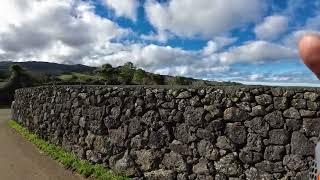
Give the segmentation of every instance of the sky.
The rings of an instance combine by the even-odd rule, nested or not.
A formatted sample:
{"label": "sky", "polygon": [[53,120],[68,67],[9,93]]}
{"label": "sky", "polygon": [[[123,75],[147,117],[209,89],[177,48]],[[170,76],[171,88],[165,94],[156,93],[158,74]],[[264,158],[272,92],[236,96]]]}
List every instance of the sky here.
{"label": "sky", "polygon": [[0,61],[41,61],[72,64],[83,64],[91,66],[98,66],[107,63],[117,67],[129,61],[134,63],[138,68],[142,68],[148,71],[165,75],[183,76],[218,81],[233,81],[251,84],[263,84],[319,86],[319,81],[303,63],[299,57],[297,46],[299,40],[304,34],[313,33],[320,34],[320,0],[202,0],[38,0],[2,0],[0,8]]}

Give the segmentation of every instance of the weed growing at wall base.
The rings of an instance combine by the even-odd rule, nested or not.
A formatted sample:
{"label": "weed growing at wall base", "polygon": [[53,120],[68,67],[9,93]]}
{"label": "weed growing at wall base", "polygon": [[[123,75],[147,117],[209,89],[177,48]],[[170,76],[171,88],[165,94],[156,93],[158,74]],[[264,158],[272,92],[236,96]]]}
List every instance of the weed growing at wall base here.
{"label": "weed growing at wall base", "polygon": [[40,150],[48,154],[49,156],[63,164],[66,168],[73,170],[86,177],[92,177],[98,180],[125,180],[129,178],[127,178],[115,175],[110,171],[100,165],[94,165],[89,162],[90,161],[81,160],[78,158],[73,154],[53,144],[51,144],[41,139],[36,135],[31,133],[25,128],[23,127],[15,121],[13,120],[12,120],[8,122],[9,126],[16,130],[16,131],[24,137],[31,142]]}

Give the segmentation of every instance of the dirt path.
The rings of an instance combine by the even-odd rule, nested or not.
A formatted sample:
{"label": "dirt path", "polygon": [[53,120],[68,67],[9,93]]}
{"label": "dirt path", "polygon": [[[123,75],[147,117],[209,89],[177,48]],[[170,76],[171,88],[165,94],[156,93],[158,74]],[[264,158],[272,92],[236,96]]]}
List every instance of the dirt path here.
{"label": "dirt path", "polygon": [[40,153],[34,146],[19,135],[12,129],[7,125],[7,121],[9,120],[10,116],[10,110],[6,109],[0,109],[0,179],[7,180],[70,180],[81,180],[85,179],[77,175],[76,175],[70,171],[66,170],[60,165],[56,162],[45,155]]}

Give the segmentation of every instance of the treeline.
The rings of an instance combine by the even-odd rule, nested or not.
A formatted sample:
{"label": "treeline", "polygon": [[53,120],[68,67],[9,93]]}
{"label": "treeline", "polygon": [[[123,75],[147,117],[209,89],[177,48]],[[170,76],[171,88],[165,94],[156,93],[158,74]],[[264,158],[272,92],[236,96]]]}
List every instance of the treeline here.
{"label": "treeline", "polygon": [[98,68],[93,72],[91,74],[87,74],[73,73],[65,75],[59,76],[56,83],[75,84],[95,84],[126,85],[199,85],[197,86],[206,85],[239,85],[239,83],[227,82],[221,82],[200,80],[196,79],[183,77],[179,76],[174,77],[172,76],[162,75],[148,72],[140,68],[135,67],[133,63],[128,62],[121,66],[117,67],[113,67],[109,64],[105,64]]}
{"label": "treeline", "polygon": [[11,75],[9,79],[4,85],[0,86],[0,105],[8,105],[12,102],[14,98],[14,94],[15,90],[21,88],[25,87],[29,87],[34,86],[37,82],[38,81],[34,78],[25,70],[18,65],[13,65],[10,67]]}
{"label": "treeline", "polygon": [[33,72],[29,72],[18,65],[12,65],[10,68],[11,75],[8,80],[8,74],[0,71],[0,82],[7,78],[5,85],[0,85],[0,104],[9,104],[13,99],[15,89],[26,87],[42,85],[77,85],[81,84],[83,85],[87,84],[92,85],[190,85],[197,86],[220,85],[240,85],[239,83],[229,82],[220,82],[200,80],[178,76],[174,77],[147,72],[141,68],[137,68],[133,63],[127,61],[123,66],[113,67],[109,64],[105,64],[91,72],[83,73],[77,72],[59,75],[53,75],[48,73],[36,74]]}

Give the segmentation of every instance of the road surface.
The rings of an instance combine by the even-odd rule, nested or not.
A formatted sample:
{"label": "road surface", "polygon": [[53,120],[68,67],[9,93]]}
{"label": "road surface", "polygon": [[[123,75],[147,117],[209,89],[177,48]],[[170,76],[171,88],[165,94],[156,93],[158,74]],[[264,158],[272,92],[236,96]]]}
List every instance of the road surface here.
{"label": "road surface", "polygon": [[59,163],[51,159],[46,155],[41,153],[29,142],[21,136],[8,126],[7,122],[10,118],[10,109],[0,109],[0,179],[7,180],[70,180],[85,180],[81,176],[63,168]]}

